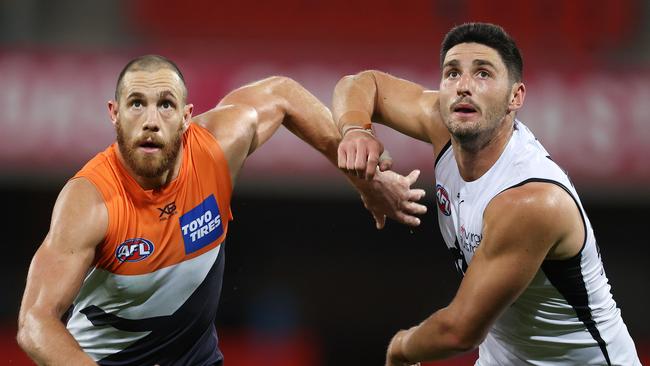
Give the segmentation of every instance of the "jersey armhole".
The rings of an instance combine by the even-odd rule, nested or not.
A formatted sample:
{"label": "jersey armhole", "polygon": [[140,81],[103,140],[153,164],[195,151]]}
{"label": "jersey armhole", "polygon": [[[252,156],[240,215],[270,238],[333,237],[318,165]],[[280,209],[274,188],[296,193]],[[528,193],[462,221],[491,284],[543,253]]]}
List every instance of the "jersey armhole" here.
{"label": "jersey armhole", "polygon": [[434,168],[436,167],[438,163],[448,150],[450,149],[451,145],[451,139],[447,141],[447,142],[443,147],[438,154],[438,156],[436,156],[434,164]]}
{"label": "jersey armhole", "polygon": [[510,189],[522,186],[528,183],[535,182],[544,183],[548,183],[553,184],[561,188],[571,197],[579,211],[581,219],[583,225],[583,229],[584,235],[583,242],[580,249],[577,254],[569,258],[563,259],[544,259],[544,261],[567,261],[574,260],[581,255],[586,245],[588,234],[586,221],[583,210],[576,198],[566,186],[559,182],[554,180],[542,178],[530,178],[504,189],[498,193],[495,197],[500,194]]}
{"label": "jersey armhole", "polygon": [[69,179],[69,181],[82,178],[86,180],[91,183],[100,194],[102,198],[102,202],[107,211],[107,218],[108,222],[103,237],[102,241],[98,244],[95,250],[95,256],[92,263],[93,267],[97,265],[102,252],[108,244],[109,240],[108,241],[110,232],[114,232],[113,227],[115,224],[108,202],[110,198],[110,193],[105,191],[92,179],[87,175],[76,175]]}
{"label": "jersey armhole", "polygon": [[[233,216],[230,202],[233,194],[232,177],[231,178],[227,159],[216,137],[205,128],[195,123],[191,123],[197,130],[197,141],[200,145],[202,141],[209,141],[211,146],[201,146],[210,156],[212,160],[217,167],[216,169],[222,178],[220,179],[227,190],[228,198],[228,217],[229,221],[233,221]],[[204,135],[209,135],[206,137],[202,136]]]}

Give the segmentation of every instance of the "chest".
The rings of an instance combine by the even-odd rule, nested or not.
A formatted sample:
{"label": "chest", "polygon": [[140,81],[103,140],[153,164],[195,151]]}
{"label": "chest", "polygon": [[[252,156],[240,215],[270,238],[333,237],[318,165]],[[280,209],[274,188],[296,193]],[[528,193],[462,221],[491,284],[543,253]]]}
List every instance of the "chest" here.
{"label": "chest", "polygon": [[219,245],[225,237],[227,221],[222,215],[223,211],[216,198],[218,191],[208,190],[180,190],[176,193],[168,195],[163,198],[148,200],[125,195],[116,198],[116,202],[112,202],[109,212],[109,231],[99,254],[98,266],[113,273],[130,275],[149,273],[192,259]]}

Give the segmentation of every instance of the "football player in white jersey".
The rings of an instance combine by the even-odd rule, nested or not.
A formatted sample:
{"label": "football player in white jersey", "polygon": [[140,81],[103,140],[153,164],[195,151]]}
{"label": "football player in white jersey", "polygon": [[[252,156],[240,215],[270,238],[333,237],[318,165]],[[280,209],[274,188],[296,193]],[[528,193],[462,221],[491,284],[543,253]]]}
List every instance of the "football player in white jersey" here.
{"label": "football player in white jersey", "polygon": [[334,92],[333,109],[335,119],[343,136],[338,153],[338,168],[371,178],[375,172],[377,153],[383,147],[372,132],[371,121],[382,123],[400,132],[433,145],[440,226],[443,237],[464,277],[455,297],[448,306],[435,312],[418,325],[397,332],[388,346],[386,365],[397,366],[450,357],[479,347],[478,365],[640,365],[634,344],[612,298],[589,221],[567,176],[552,160],[525,125],[516,119],[516,113],[524,104],[526,88],[522,80],[523,62],[515,43],[500,26],[482,23],[470,23],[453,28],[443,40],[440,57],[441,79],[439,91],[428,90],[417,84],[377,71],[366,71],[341,79]]}

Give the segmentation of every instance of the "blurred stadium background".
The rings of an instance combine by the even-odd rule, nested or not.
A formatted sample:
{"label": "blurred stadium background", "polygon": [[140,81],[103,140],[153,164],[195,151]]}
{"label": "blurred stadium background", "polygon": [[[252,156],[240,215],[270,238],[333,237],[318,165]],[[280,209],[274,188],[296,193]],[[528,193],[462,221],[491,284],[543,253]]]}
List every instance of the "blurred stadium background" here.
{"label": "blurred stadium background", "polygon": [[[0,193],[8,208],[2,220],[5,259],[0,271],[0,364],[17,365],[30,364],[14,343],[16,320],[29,260],[46,233],[53,204],[62,185],[82,164],[113,141],[114,135],[106,110],[119,70],[131,57],[154,52],[175,59],[185,74],[196,115],[210,108],[231,89],[263,77],[280,73],[298,80],[329,106],[333,86],[341,76],[372,67],[436,88],[439,81],[438,52],[441,39],[451,26],[468,21],[497,22],[513,35],[523,52],[528,95],[521,117],[574,180],[595,229],[614,295],[645,363],[650,363],[649,285],[650,236],[647,230],[650,207],[650,2],[642,0],[597,1],[367,0],[276,0],[268,2],[247,0],[21,1],[1,0],[0,11]],[[284,129],[247,162],[232,201],[235,218],[227,243],[227,262],[218,325],[227,365],[382,365],[389,337],[398,329],[411,326],[451,300],[459,281],[438,231],[432,187],[432,153],[428,147],[380,128],[379,132],[395,160],[395,170],[405,173],[416,167],[424,171],[417,186],[427,189],[429,212],[415,231],[392,223],[380,233],[341,174],[310,148]],[[471,365],[474,354],[432,365]]]}

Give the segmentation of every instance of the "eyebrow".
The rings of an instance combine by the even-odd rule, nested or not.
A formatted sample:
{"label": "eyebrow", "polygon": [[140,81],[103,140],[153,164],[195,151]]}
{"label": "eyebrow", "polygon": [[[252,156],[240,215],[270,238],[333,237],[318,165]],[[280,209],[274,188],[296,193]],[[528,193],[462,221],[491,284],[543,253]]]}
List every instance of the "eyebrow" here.
{"label": "eyebrow", "polygon": [[169,90],[164,90],[159,93],[159,98],[161,99],[167,97],[169,97],[175,100],[177,100],[177,98],[173,92]]}
{"label": "eyebrow", "polygon": [[453,59],[443,64],[443,68],[450,67],[458,67],[459,65],[459,61],[454,59]]}
{"label": "eyebrow", "polygon": [[[178,99],[172,91],[168,90],[163,90],[158,94],[158,98],[161,99],[168,98],[172,99],[176,101]],[[133,99],[146,99],[146,97],[144,93],[138,92],[132,92],[126,97],[127,101]]]}
{"label": "eyebrow", "polygon": [[488,66],[494,68],[492,69],[496,69],[495,65],[489,61],[488,60],[478,59],[476,60],[474,60],[473,63],[476,66]]}
{"label": "eyebrow", "polygon": [[132,92],[127,96],[127,100],[138,98],[143,99],[145,97],[143,93],[137,92]]}
{"label": "eyebrow", "polygon": [[[488,60],[480,59],[476,59],[472,62],[474,66],[489,66],[495,69],[496,69],[495,65],[489,61]],[[451,67],[459,67],[460,64],[458,60],[452,59],[444,64],[442,68]]]}

